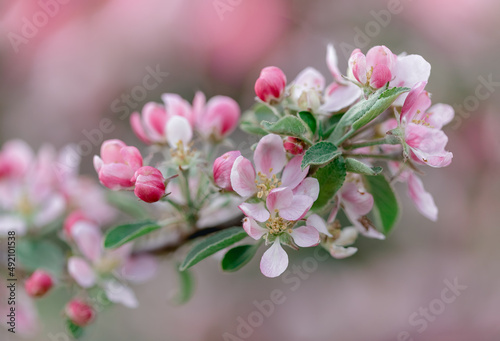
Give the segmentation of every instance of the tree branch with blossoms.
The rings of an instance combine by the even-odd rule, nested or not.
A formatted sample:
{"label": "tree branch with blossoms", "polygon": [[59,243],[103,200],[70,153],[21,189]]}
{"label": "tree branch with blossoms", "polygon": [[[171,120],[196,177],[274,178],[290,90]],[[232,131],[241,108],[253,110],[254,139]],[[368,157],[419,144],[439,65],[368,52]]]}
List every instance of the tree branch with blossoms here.
{"label": "tree branch with blossoms", "polygon": [[[265,67],[255,83],[256,104],[242,115],[236,101],[224,96],[215,96],[207,101],[203,93],[197,92],[191,104],[176,94],[163,94],[163,104],[150,102],[130,117],[131,129],[147,147],[145,154],[117,139],[104,141],[94,164],[100,183],[111,190],[108,203],[101,190],[74,172],[53,172],[64,158],[42,148],[37,157],[22,141],[10,141],[0,152],[0,194],[2,209],[0,228],[3,234],[13,228],[21,239],[21,263],[29,276],[24,283],[26,307],[31,298],[44,296],[54,286],[65,282],[76,296],[64,308],[69,331],[77,338],[94,319],[97,311],[92,293],[103,294],[107,301],[135,308],[139,303],[129,285],[151,279],[159,265],[156,256],[162,255],[174,260],[181,279],[180,301],[186,301],[194,291],[189,268],[222,251],[221,270],[233,272],[248,264],[260,248],[266,248],[260,261],[260,270],[265,277],[279,277],[289,265],[287,250],[294,252],[304,247],[322,247],[335,259],[350,257],[358,251],[354,245],[359,235],[382,240],[390,234],[400,217],[400,207],[392,185],[396,182],[406,183],[409,195],[419,212],[435,222],[438,210],[430,193],[426,191],[418,174],[420,166],[444,167],[450,164],[453,154],[445,150],[447,138],[442,128],[454,118],[453,108],[444,104],[431,105],[430,95],[425,89],[430,73],[430,64],[419,55],[396,55],[384,46],[372,47],[365,56],[359,49],[352,52],[346,77],[339,71],[334,46],[328,45],[326,61],[332,77],[330,85],[316,69],[308,66],[291,83],[279,67]],[[234,148],[229,136],[238,127],[259,139],[251,160]],[[110,203],[135,218],[110,228],[115,212]],[[13,199],[5,193],[15,193]]]}

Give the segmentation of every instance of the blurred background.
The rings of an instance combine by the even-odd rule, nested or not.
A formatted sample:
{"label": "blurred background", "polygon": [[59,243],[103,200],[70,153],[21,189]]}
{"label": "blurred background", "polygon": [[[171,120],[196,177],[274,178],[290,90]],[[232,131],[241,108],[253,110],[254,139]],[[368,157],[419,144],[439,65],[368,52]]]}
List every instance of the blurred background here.
{"label": "blurred background", "polygon": [[[244,340],[304,340],[373,341],[406,340],[441,341],[500,340],[500,249],[497,244],[500,237],[500,179],[498,175],[500,164],[500,87],[500,3],[496,0],[310,0],[306,1],[266,0],[75,0],[43,1],[1,0],[0,11],[0,143],[20,137],[36,148],[45,141],[60,147],[68,143],[92,142],[84,153],[83,171],[94,176],[91,158],[97,152],[102,139],[117,138],[142,147],[129,128],[128,115],[148,101],[159,101],[163,92],[177,92],[190,101],[198,89],[210,96],[218,94],[234,97],[244,110],[254,102],[253,86],[262,67],[273,65],[281,67],[291,81],[305,66],[315,67],[329,78],[325,58],[327,43],[336,44],[341,70],[346,70],[349,52],[357,46],[365,52],[373,45],[386,45],[396,54],[403,52],[420,54],[433,65],[428,87],[435,101],[453,104],[457,117],[445,130],[450,140],[448,149],[454,153],[454,162],[446,169],[425,169],[424,184],[433,195],[441,213],[436,224],[419,215],[407,198],[404,186],[398,188],[404,212],[398,227],[387,241],[358,240],[359,253],[350,259],[319,261],[300,280],[266,279],[259,273],[258,258],[236,274],[222,274],[216,260],[210,259],[194,269],[199,288],[191,302],[178,308],[169,303],[169,296],[178,284],[170,263],[165,261],[156,280],[136,288],[141,305],[136,311],[118,306],[101,313],[96,323],[88,329],[87,340],[236,340],[238,328],[256,309],[254,301],[269,300],[274,290],[280,290],[286,299],[272,313],[246,334]],[[65,300],[52,297],[39,301],[44,326],[36,340],[66,340],[57,335],[63,331],[60,315]],[[442,310],[435,302],[450,282],[467,288]],[[113,120],[115,129],[105,136],[91,135],[103,117]],[[409,321],[420,308],[439,310],[419,325]],[[307,250],[291,259],[291,264],[303,265]],[[0,339],[18,340],[1,329]]]}

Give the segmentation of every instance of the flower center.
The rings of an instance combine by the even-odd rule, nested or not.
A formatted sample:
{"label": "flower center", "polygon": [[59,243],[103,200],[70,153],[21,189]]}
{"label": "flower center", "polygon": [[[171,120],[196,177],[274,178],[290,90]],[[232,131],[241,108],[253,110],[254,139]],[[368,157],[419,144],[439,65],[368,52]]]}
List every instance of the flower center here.
{"label": "flower center", "polygon": [[[274,235],[278,235],[284,232],[292,233],[291,232],[291,228],[294,222],[291,222],[277,215],[275,217],[271,217],[266,223],[266,227],[269,229],[269,233]],[[278,210],[275,210],[276,213],[278,213]]]}
{"label": "flower center", "polygon": [[[255,182],[257,186],[257,197],[260,199],[266,199],[270,191],[278,187],[282,184],[276,176],[274,173],[271,178],[268,178],[268,176],[260,172],[258,172],[256,181]],[[269,173],[272,173],[272,167],[269,171]]]}
{"label": "flower center", "polygon": [[171,150],[171,156],[179,162],[177,163],[182,163],[183,165],[187,161],[194,156],[194,152],[191,148],[193,144],[191,141],[185,148],[182,140],[179,140],[176,145],[177,148],[175,150]]}

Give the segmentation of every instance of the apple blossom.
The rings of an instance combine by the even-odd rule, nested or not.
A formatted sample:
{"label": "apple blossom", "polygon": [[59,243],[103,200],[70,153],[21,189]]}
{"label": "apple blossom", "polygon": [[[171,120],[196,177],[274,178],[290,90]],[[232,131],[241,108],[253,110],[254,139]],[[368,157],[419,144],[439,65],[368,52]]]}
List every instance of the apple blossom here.
{"label": "apple blossom", "polygon": [[84,301],[79,299],[73,299],[65,306],[65,313],[68,318],[76,325],[82,327],[86,326],[94,320],[95,316],[95,310],[88,304]]}
{"label": "apple blossom", "polygon": [[396,62],[397,58],[386,46],[376,46],[371,48],[365,56],[359,49],[355,49],[352,53],[349,60],[349,70],[348,74],[352,74],[355,80],[356,80],[363,86],[368,86],[377,89],[382,87],[392,80],[396,69]]}
{"label": "apple blossom", "polygon": [[213,174],[214,180],[216,185],[221,188],[228,191],[232,191],[231,180],[230,181],[231,170],[236,159],[241,155],[241,151],[231,151],[224,154],[216,159],[213,164]]}
{"label": "apple blossom", "polygon": [[53,286],[54,282],[51,275],[47,272],[43,270],[38,269],[27,279],[25,285],[25,289],[29,296],[34,297],[41,297],[45,295]]}
{"label": "apple blossom", "polygon": [[260,99],[264,102],[271,103],[279,102],[282,98],[285,91],[286,83],[286,77],[282,70],[278,67],[270,66],[271,67],[266,67],[261,70],[260,75],[256,82],[254,87],[256,95]]}
{"label": "apple blossom", "polygon": [[146,202],[151,203],[159,201],[163,197],[165,196],[166,180],[158,169],[149,166],[145,166],[138,169],[135,173],[133,180],[135,183],[135,187],[134,192],[137,197]]}
{"label": "apple blossom", "polygon": [[[225,137],[232,133],[236,129],[240,116],[240,109],[236,101],[226,96],[214,96],[206,104],[201,107],[197,113],[196,130],[205,138],[210,138],[216,141],[220,141]],[[205,98],[198,94],[197,94],[200,100]],[[205,103],[196,103],[197,106]]]}

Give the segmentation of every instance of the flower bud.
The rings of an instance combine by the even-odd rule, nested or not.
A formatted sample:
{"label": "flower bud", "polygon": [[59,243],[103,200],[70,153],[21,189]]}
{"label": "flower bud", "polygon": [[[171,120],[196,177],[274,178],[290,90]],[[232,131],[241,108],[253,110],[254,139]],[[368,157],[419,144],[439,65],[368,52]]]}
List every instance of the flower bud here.
{"label": "flower bud", "polygon": [[396,69],[396,62],[397,58],[386,46],[375,46],[369,50],[366,56],[357,48],[353,51],[349,60],[349,74],[352,74],[356,80],[364,86],[369,86],[376,89],[381,88],[391,80]]}
{"label": "flower bud", "polygon": [[137,197],[142,200],[146,202],[151,203],[159,201],[165,194],[166,185],[165,184],[165,180],[162,174],[157,168],[146,166],[142,167],[136,171],[134,176],[135,186],[134,192]]}
{"label": "flower bud", "polygon": [[209,100],[200,116],[197,123],[197,130],[205,137],[210,137],[218,141],[219,141],[233,132],[237,127],[240,116],[240,109],[236,101],[226,96],[215,96]]}
{"label": "flower bud", "polygon": [[261,72],[260,75],[255,84],[255,91],[257,96],[263,101],[268,103],[275,102],[279,102],[284,92],[286,85],[286,77],[282,70],[276,67],[272,66],[264,68]]}
{"label": "flower bud", "polygon": [[42,297],[52,288],[54,283],[50,274],[42,270],[38,269],[28,278],[25,284],[25,289],[29,296],[34,297]]}
{"label": "flower bud", "polygon": [[92,307],[87,304],[83,301],[78,299],[74,299],[66,305],[65,312],[68,318],[75,324],[81,327],[83,327],[91,323],[95,317],[95,313]]}
{"label": "flower bud", "polygon": [[305,145],[303,141],[297,138],[288,136],[285,140],[283,144],[286,151],[292,154],[293,155],[299,155],[303,153],[304,151],[304,147]]}
{"label": "flower bud", "polygon": [[139,151],[134,146],[128,146],[121,140],[114,139],[105,141],[101,147],[101,157],[97,156],[94,156],[94,166],[99,176],[99,179],[104,186],[114,190],[127,189],[131,188],[134,184],[133,178],[135,171],[142,167],[143,160]]}
{"label": "flower bud", "polygon": [[217,158],[214,162],[213,167],[213,172],[214,180],[217,186],[228,191],[233,191],[231,184],[230,177],[232,167],[236,159],[241,155],[240,151],[230,151]]}

